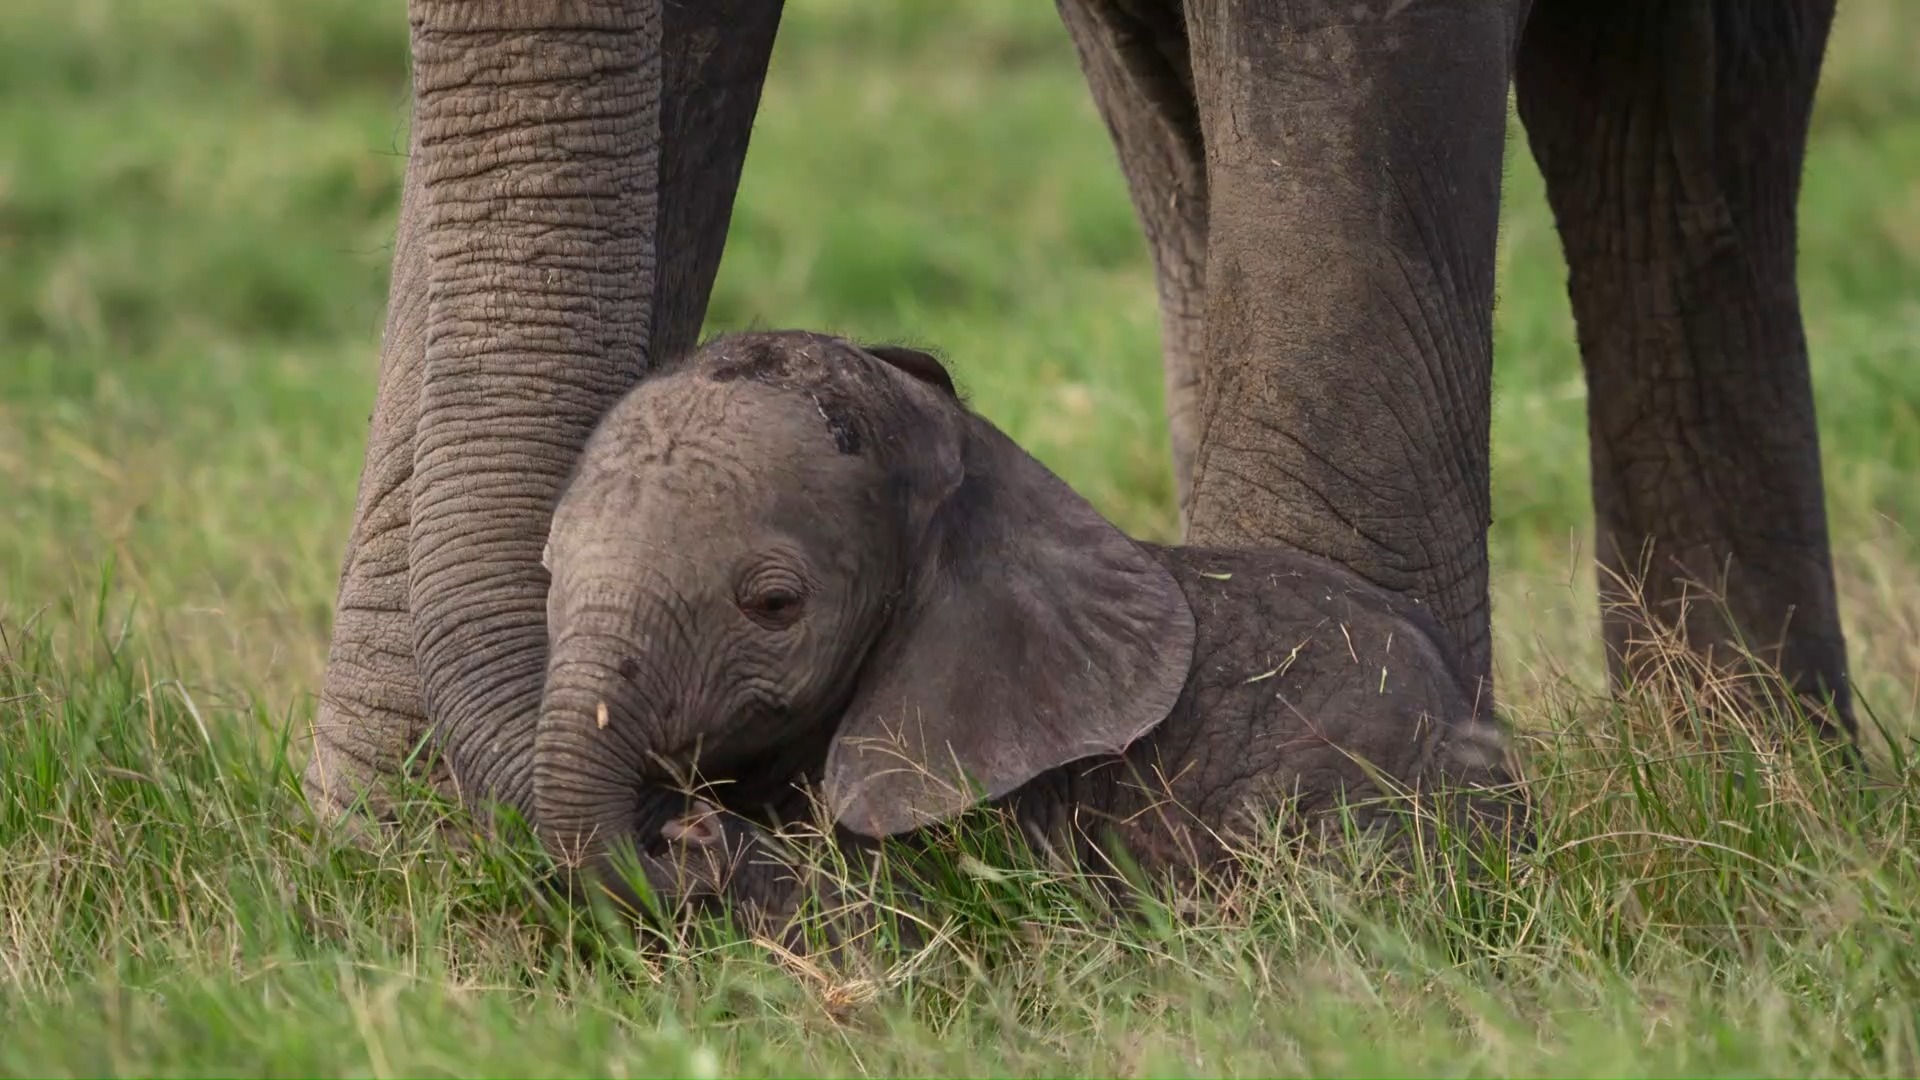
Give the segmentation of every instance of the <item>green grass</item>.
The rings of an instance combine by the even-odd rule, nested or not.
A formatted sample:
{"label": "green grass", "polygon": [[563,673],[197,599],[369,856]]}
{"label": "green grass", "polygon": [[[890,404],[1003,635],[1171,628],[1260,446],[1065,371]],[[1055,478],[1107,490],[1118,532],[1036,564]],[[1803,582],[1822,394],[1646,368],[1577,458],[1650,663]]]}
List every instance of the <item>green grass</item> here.
{"label": "green grass", "polygon": [[[1673,699],[1614,706],[1602,698],[1589,550],[1584,402],[1556,242],[1524,144],[1512,144],[1497,320],[1494,549],[1501,688],[1548,807],[1537,864],[1478,891],[1387,873],[1331,873],[1256,851],[1254,881],[1204,924],[1114,931],[1046,907],[953,902],[954,937],[911,965],[838,976],[784,965],[746,942],[677,941],[655,956],[623,928],[545,904],[519,847],[445,851],[426,824],[379,852],[360,851],[312,826],[296,781],[370,406],[404,136],[405,21],[391,0],[337,0],[303,9],[243,0],[15,0],[0,6],[0,981],[0,1073],[1260,1073],[1919,1073],[1920,774],[1897,758],[1870,784],[1835,782],[1810,754],[1666,735]],[[938,346],[978,405],[1131,531],[1164,538],[1173,528],[1150,274],[1112,154],[1049,6],[1012,0],[949,5],[814,0],[789,10],[712,310],[713,326],[808,325]],[[1843,3],[1804,182],[1802,266],[1844,612],[1862,698],[1896,736],[1912,735],[1920,686],[1920,487],[1920,73],[1908,57],[1920,15],[1906,0]]]}

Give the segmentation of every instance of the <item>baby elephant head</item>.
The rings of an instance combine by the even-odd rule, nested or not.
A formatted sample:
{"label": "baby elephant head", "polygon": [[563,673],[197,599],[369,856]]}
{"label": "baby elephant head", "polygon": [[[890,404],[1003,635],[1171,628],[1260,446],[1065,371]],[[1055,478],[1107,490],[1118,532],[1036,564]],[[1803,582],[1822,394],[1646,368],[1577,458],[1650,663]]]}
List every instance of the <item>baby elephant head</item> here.
{"label": "baby elephant head", "polygon": [[663,794],[695,770],[704,780],[783,781],[808,772],[820,777],[827,807],[841,826],[875,838],[946,818],[1076,759],[1119,751],[1165,718],[1181,693],[1193,653],[1194,621],[1180,588],[1157,559],[1110,524],[1061,480],[959,401],[942,366],[929,355],[798,331],[724,337],[638,386],[609,413],[590,440],[553,519],[548,555],[550,660],[537,740],[536,815],[550,842],[572,857],[591,856],[616,840],[644,844],[679,807]]}

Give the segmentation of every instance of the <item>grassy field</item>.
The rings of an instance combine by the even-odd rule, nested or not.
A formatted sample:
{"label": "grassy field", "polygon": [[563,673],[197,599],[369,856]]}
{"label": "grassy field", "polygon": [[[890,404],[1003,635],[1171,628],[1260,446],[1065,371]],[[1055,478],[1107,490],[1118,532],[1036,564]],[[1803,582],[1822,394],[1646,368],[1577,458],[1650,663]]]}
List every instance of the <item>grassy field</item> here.
{"label": "grassy field", "polygon": [[[690,940],[643,952],[629,932],[539,904],[519,847],[446,852],[430,836],[360,852],[312,827],[296,781],[365,434],[405,137],[405,27],[398,0],[7,0],[0,16],[0,1074],[480,1074],[1112,1073],[1911,1075],[1920,1071],[1920,774],[1897,753],[1868,782],[1832,780],[1812,755],[1668,736],[1663,717],[1686,701],[1604,702],[1588,546],[1584,404],[1556,241],[1524,143],[1512,143],[1497,330],[1494,548],[1501,690],[1547,807],[1541,856],[1487,887],[1308,869],[1280,857],[1207,923],[1118,932],[1067,914],[1049,884],[1018,877],[954,907],[955,935],[922,958],[849,976],[786,965],[749,943]],[[1150,274],[1119,175],[1050,5],[1013,0],[938,5],[809,0],[788,13],[711,315],[713,326],[807,325],[939,346],[979,406],[1128,528],[1153,537],[1173,531]],[[1802,265],[1844,609],[1862,701],[1897,736],[1914,731],[1920,667],[1920,261],[1920,3],[1844,0],[1819,107],[1803,203]]]}

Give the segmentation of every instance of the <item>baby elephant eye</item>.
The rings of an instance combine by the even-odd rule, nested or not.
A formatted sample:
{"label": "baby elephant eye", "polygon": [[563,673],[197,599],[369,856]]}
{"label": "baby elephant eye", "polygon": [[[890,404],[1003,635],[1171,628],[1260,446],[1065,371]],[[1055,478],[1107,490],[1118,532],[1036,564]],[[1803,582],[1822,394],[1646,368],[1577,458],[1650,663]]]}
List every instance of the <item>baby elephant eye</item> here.
{"label": "baby elephant eye", "polygon": [[739,603],[741,610],[753,621],[768,629],[781,629],[792,625],[801,615],[804,597],[797,582],[761,579],[748,584],[742,593]]}

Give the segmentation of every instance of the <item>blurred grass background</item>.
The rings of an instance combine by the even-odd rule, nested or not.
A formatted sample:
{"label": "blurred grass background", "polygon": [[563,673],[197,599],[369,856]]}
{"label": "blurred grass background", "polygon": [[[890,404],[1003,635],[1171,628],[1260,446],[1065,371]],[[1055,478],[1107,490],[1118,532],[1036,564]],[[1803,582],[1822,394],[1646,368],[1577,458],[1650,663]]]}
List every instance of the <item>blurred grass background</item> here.
{"label": "blurred grass background", "polygon": [[[246,0],[13,0],[0,18],[0,322],[0,489],[7,493],[0,562],[11,606],[28,611],[91,579],[106,557],[195,674],[295,697],[315,687],[370,403],[405,134],[405,23],[388,0],[335,0],[298,15]],[[1056,18],[1045,4],[878,5],[841,0],[796,6],[783,28],[710,317],[712,328],[797,324],[930,344],[944,351],[979,406],[1133,532],[1163,538],[1174,531],[1150,268],[1111,152]],[[1803,199],[1803,283],[1847,611],[1868,692],[1901,696],[1916,659],[1904,596],[1913,577],[1920,434],[1920,82],[1909,69],[1920,13],[1896,0],[1845,3],[1823,85]],[[1513,682],[1549,659],[1595,679],[1584,400],[1558,247],[1536,173],[1516,127],[1510,150],[1497,327],[1494,544],[1504,676]]]}
{"label": "blurred grass background", "polygon": [[[333,0],[303,7],[246,0],[10,0],[0,7],[0,624],[14,642],[39,634],[55,643],[0,724],[20,728],[98,699],[148,716],[189,703],[199,745],[300,720],[311,711],[372,396],[406,124],[406,24],[399,0]],[[788,7],[709,319],[713,328],[795,324],[939,348],[976,404],[1132,532],[1162,539],[1174,531],[1150,268],[1113,156],[1051,5],[1017,0],[941,4],[811,0]],[[1818,105],[1802,205],[1802,283],[1814,359],[1834,538],[1856,676],[1868,704],[1893,727],[1911,727],[1920,686],[1920,484],[1920,68],[1920,5],[1907,0],[1843,0]],[[1533,165],[1515,127],[1501,240],[1494,442],[1495,596],[1502,695],[1522,725],[1554,725],[1553,688],[1601,685],[1590,554],[1584,400],[1558,247]],[[0,988],[53,979],[56,931],[31,925],[0,937]],[[40,864],[14,854],[20,904],[58,895]],[[0,1058],[0,1069],[58,1067],[57,1024],[26,1058]],[[137,1055],[91,1067],[209,1067],[205,1058]],[[137,656],[89,638],[127,613]],[[98,783],[68,761],[63,798]],[[178,701],[156,706],[152,685],[178,679]],[[264,789],[243,816],[290,795]],[[609,1068],[600,1058],[563,1057],[579,1069]],[[339,1067],[380,1073],[377,1056]],[[934,1056],[893,1066],[942,1068]]]}

